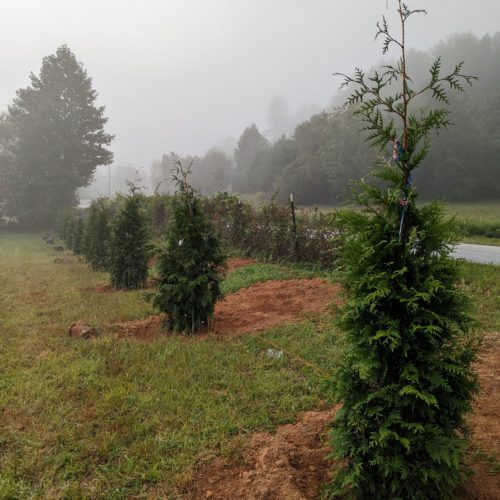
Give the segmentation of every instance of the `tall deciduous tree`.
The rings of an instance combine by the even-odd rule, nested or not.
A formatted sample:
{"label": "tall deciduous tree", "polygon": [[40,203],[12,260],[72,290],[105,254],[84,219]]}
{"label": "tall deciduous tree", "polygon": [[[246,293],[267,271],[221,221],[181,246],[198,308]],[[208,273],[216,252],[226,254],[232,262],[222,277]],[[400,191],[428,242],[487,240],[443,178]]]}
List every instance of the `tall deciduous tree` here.
{"label": "tall deciduous tree", "polygon": [[[357,106],[357,113],[364,121],[371,142],[383,151],[394,144],[393,158],[382,164],[377,172],[378,184],[361,183],[357,200],[364,209],[339,215],[347,234],[341,258],[346,272],[344,282],[349,298],[341,323],[345,334],[344,347],[333,383],[343,408],[338,412],[332,435],[333,454],[344,464],[336,470],[331,496],[347,494],[356,498],[375,498],[434,499],[453,498],[453,489],[461,479],[461,465],[465,448],[465,419],[477,387],[471,364],[475,357],[476,343],[469,331],[468,301],[457,285],[457,265],[450,256],[452,231],[439,204],[417,206],[412,174],[430,151],[430,134],[449,125],[446,87],[462,92],[464,83],[471,83],[471,77],[462,73],[462,63],[443,74],[440,59],[431,64],[428,83],[415,89],[407,69],[405,38],[408,19],[421,10],[413,10],[400,0],[397,7],[402,32],[400,37],[393,37],[385,19],[378,26],[378,35],[384,39],[384,54],[392,45],[400,49],[399,60],[368,77],[358,69],[354,77],[345,77],[345,85],[355,85],[349,103]],[[428,92],[438,101],[437,106],[423,110],[414,105],[415,98]],[[391,82],[400,84],[394,95],[383,93]]]}
{"label": "tall deciduous tree", "polygon": [[96,105],[97,92],[92,88],[92,80],[67,46],[63,45],[55,53],[44,58],[39,76],[30,75],[31,85],[17,91],[17,95],[9,109],[9,118],[15,138],[9,148],[9,153],[12,163],[4,179],[10,185],[5,202],[7,212],[23,222],[42,225],[52,224],[59,210],[76,204],[76,189],[88,183],[97,165],[105,165],[111,163],[113,154],[107,149],[113,138],[103,128],[107,120],[104,116],[104,107]]}

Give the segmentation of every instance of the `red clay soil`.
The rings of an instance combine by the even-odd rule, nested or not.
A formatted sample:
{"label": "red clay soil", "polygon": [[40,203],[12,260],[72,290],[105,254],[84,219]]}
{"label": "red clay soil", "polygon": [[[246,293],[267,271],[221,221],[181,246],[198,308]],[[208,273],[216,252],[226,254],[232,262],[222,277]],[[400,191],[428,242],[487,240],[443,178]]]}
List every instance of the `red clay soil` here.
{"label": "red clay soil", "polygon": [[328,423],[332,420],[336,407],[328,410],[302,413],[297,423],[280,426],[274,435],[266,433],[256,433],[252,435],[246,448],[243,465],[231,467],[222,459],[217,459],[207,467],[202,469],[196,474],[192,489],[188,493],[188,498],[199,499],[225,499],[230,500],[253,499],[299,500],[317,498],[320,486],[329,480],[331,464],[326,458],[329,451],[327,432]]}
{"label": "red clay soil", "polygon": [[339,301],[340,293],[340,286],[331,284],[322,279],[317,278],[313,279],[300,279],[281,281],[269,281],[256,284],[229,295],[216,306],[214,328],[215,333],[222,334],[239,334],[264,330],[277,325],[295,322],[304,313],[325,313],[332,301]]}
{"label": "red clay soil", "polygon": [[[279,427],[274,435],[256,432],[249,440],[244,450],[244,464],[235,466],[220,458],[201,468],[195,475],[188,497],[194,499],[248,500],[315,499],[320,497],[322,485],[328,481],[332,463],[325,459],[330,450],[327,443],[327,429],[338,407],[328,410],[304,413],[296,423]],[[476,403],[471,425],[474,432],[473,443],[487,453],[498,457],[500,435],[499,430],[500,401],[499,397],[500,381],[499,365],[500,349],[497,333],[497,341],[487,340],[476,368],[480,378],[482,392]],[[491,472],[489,464],[471,457],[472,466],[475,473],[465,486],[456,492],[457,498],[464,500],[498,500],[500,496],[500,476]]]}
{"label": "red clay soil", "polygon": [[235,257],[233,258],[228,258],[227,261],[227,272],[229,273],[239,268],[254,264],[257,262],[255,259],[249,258],[243,258]]}
{"label": "red clay soil", "polygon": [[[482,351],[476,364],[475,368],[479,376],[480,386],[481,391],[474,405],[474,412],[469,423],[473,436],[473,448],[478,448],[479,456],[471,456],[472,467],[476,473],[468,483],[466,488],[460,491],[460,498],[471,500],[500,500],[500,473],[492,474],[490,465],[484,462],[485,456],[495,457],[497,465],[500,460],[500,332],[487,335],[484,340]],[[482,462],[478,462],[480,458],[484,458]]]}
{"label": "red clay soil", "polygon": [[[300,280],[270,281],[253,285],[236,293],[230,294],[222,301],[216,305],[214,322],[211,331],[197,333],[198,338],[208,334],[225,336],[230,335],[237,335],[264,330],[277,325],[296,322],[305,313],[325,313],[332,302],[340,300],[340,286],[331,284],[322,279],[304,279]],[[165,333],[161,328],[161,316],[153,316],[144,320],[121,323],[115,325],[119,333],[125,336],[133,336],[144,339],[151,339]]]}

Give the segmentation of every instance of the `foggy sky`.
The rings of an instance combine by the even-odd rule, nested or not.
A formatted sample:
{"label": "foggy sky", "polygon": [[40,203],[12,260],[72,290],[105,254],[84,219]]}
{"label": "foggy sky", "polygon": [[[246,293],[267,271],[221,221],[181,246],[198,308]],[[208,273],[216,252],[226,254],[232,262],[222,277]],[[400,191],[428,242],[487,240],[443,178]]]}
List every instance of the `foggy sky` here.
{"label": "foggy sky", "polygon": [[[130,162],[148,167],[151,161],[166,152],[203,154],[209,147],[230,136],[237,139],[245,127],[255,121],[262,131],[267,127],[266,118],[269,102],[274,95],[282,95],[293,113],[303,104],[327,105],[338,87],[339,80],[331,76],[336,71],[350,73],[355,66],[368,67],[381,59],[380,43],[374,42],[375,24],[383,14],[387,15],[386,0],[0,0],[2,24],[0,31],[2,66],[0,82],[0,110],[5,110],[18,88],[27,86],[30,71],[38,74],[43,56],[56,52],[58,45],[67,44],[85,66],[99,94],[99,104],[106,105],[107,130],[117,136],[111,147],[115,154],[115,163]],[[426,50],[451,33],[469,31],[479,36],[499,30],[500,0],[408,0],[412,8],[426,8],[430,15],[410,21],[409,45]],[[389,7],[394,7],[396,0],[389,0]]]}

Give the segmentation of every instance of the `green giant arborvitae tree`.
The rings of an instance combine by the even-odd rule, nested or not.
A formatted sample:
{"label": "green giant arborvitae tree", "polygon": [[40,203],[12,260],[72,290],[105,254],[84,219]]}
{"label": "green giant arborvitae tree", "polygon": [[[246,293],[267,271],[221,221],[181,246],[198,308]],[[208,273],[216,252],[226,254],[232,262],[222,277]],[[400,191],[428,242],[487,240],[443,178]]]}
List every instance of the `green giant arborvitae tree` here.
{"label": "green giant arborvitae tree", "polygon": [[110,217],[110,207],[106,200],[102,199],[93,200],[88,210],[88,217],[85,229],[85,248],[84,253],[86,259],[94,271],[103,270],[108,270],[110,262],[110,240],[111,236]]}
{"label": "green giant arborvitae tree", "polygon": [[126,197],[113,222],[110,246],[110,270],[111,284],[115,287],[120,288],[131,289],[143,287],[146,283],[148,272],[148,262],[151,251],[150,244],[150,235],[144,209],[144,197],[136,186],[130,184],[130,194]]}
{"label": "green giant arborvitae tree", "polygon": [[194,189],[188,184],[187,179],[190,169],[184,169],[181,162],[176,160],[177,167],[173,178],[177,186],[177,191],[172,200],[172,213],[168,226],[165,247],[159,258],[157,267],[159,275],[159,283],[153,299],[154,306],[167,314],[168,327],[178,332],[193,333],[207,324],[214,313],[215,304],[222,296],[220,284],[222,272],[225,266],[225,256],[221,248],[221,244],[203,210],[201,199]]}
{"label": "green giant arborvitae tree", "polygon": [[[430,68],[428,83],[418,90],[414,88],[406,67],[405,37],[408,19],[422,10],[413,10],[399,0],[397,11],[401,25],[401,38],[393,37],[385,18],[378,25],[377,37],[383,37],[383,53],[393,46],[400,50],[399,61],[369,75],[357,69],[354,77],[344,76],[344,85],[354,88],[348,102],[365,122],[369,140],[383,151],[393,146],[393,159],[382,161],[375,173],[376,183],[361,182],[356,198],[363,209],[341,213],[340,219],[346,232],[342,256],[345,286],[349,298],[341,322],[345,336],[339,365],[333,382],[342,406],[337,415],[332,432],[333,456],[340,461],[326,495],[362,498],[441,499],[451,497],[453,489],[461,479],[461,465],[465,447],[464,417],[469,410],[478,383],[470,367],[478,347],[469,329],[468,300],[456,286],[457,266],[450,256],[453,234],[440,206],[434,203],[418,207],[411,174],[423,162],[430,148],[430,135],[449,125],[446,87],[463,92],[463,84],[471,84],[472,77],[462,73],[462,62],[448,74],[442,75],[440,58]],[[436,108],[418,110],[413,101],[423,93],[430,93],[437,101]]]}

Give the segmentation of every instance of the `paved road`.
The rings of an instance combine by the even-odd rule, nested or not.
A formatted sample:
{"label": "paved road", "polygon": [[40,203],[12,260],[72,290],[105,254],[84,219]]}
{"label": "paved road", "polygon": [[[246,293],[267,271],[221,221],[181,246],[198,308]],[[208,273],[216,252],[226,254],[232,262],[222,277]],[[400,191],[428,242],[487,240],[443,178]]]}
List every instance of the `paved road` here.
{"label": "paved road", "polygon": [[480,263],[487,263],[500,265],[500,246],[482,245],[461,243],[456,246],[453,252],[453,255],[458,258],[462,258],[469,261]]}

